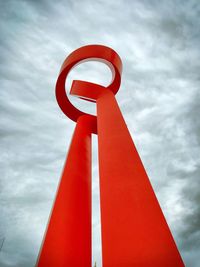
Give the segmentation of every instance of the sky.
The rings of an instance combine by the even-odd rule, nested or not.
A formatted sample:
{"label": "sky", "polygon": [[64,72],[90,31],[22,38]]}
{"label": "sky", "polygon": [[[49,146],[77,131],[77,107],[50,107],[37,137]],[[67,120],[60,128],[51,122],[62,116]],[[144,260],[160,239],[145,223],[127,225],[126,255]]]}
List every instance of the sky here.
{"label": "sky", "polygon": [[[137,1],[133,0],[63,0],[59,1],[47,0],[0,0],[0,182],[0,249],[2,240],[5,239],[0,253],[0,267],[33,267],[36,261],[68,149],[75,124],[61,112],[55,98],[55,85],[61,65],[66,57],[76,48],[90,44],[102,44],[113,48],[121,57],[123,63],[122,84],[116,97],[130,132],[144,165],[180,252],[187,267],[199,267],[200,257],[200,122],[200,73],[200,5],[200,1],[170,0]],[[94,135],[93,155],[93,262],[97,260],[97,266],[101,267],[101,249],[99,213],[99,198],[97,152],[97,141]],[[87,62],[73,69],[66,83],[67,94],[73,79],[82,79],[108,86],[111,77],[110,71],[103,63]],[[71,101],[80,109],[90,113],[95,113],[95,104],[69,97]]]}

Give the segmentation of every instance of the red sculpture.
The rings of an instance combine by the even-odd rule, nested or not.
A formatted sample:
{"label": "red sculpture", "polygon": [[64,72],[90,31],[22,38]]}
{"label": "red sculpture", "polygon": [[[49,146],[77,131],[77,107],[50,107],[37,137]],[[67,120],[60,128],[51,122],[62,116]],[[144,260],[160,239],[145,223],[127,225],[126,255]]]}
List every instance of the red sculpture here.
{"label": "red sculpture", "polygon": [[[62,65],[56,86],[56,98],[61,109],[68,117],[76,122],[76,126],[65,165],[45,236],[36,267],[91,267],[91,137],[92,133],[98,134],[100,185],[100,195],[102,238],[102,255],[103,267],[183,267],[184,265],[146,173],[116,101],[115,96],[119,88],[121,80],[122,64],[121,60],[117,53],[110,48],[100,45],[90,45],[80,48],[70,54]],[[84,113],[73,106],[70,102],[65,91],[65,80],[70,70],[76,65],[86,60],[93,60],[102,61],[109,66],[113,74],[113,80],[107,88],[93,83],[74,80],[70,93],[83,99],[96,102],[97,108],[97,116]]]}

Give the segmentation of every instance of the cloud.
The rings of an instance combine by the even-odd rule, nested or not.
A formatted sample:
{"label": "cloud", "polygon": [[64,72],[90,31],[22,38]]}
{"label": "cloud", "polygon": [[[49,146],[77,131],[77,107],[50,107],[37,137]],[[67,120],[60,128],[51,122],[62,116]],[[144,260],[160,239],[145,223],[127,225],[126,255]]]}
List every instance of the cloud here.
{"label": "cloud", "polygon": [[[34,266],[40,246],[72,134],[74,125],[59,109],[55,99],[54,88],[61,64],[68,54],[82,45],[96,43],[110,46],[118,52],[122,59],[124,68],[121,88],[116,97],[138,150],[186,265],[198,267],[200,243],[200,233],[199,202],[200,198],[199,181],[199,171],[200,161],[199,154],[200,142],[199,103],[199,65],[200,60],[199,45],[200,37],[199,32],[200,22],[199,15],[200,5],[195,1],[107,1],[103,0],[93,1],[53,1],[9,0],[0,2],[0,63],[1,88],[0,95],[0,147],[1,151],[0,166],[1,171],[0,180],[0,236],[5,237],[5,242],[0,255],[0,265],[4,267]],[[103,84],[109,81],[110,75],[106,68],[95,63],[88,63],[73,70],[69,78],[67,87],[74,78],[84,77]],[[93,183],[94,203],[94,229],[99,229],[98,214],[98,180]],[[84,101],[71,99],[74,104],[88,112],[95,112],[95,106]],[[94,237],[94,258],[98,260],[97,265],[101,265],[99,243],[100,238],[97,233]],[[94,176],[97,177],[97,160],[94,159]],[[94,153],[98,150],[95,144]]]}

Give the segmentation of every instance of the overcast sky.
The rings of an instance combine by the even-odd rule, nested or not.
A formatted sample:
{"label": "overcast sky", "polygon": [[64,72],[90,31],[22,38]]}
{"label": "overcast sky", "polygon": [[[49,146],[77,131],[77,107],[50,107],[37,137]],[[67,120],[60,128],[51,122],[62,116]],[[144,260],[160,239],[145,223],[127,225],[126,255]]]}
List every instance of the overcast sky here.
{"label": "overcast sky", "polygon": [[[200,1],[194,1],[164,1],[160,1],[76,0],[71,1],[37,0],[0,0],[0,114],[0,238],[6,238],[0,254],[0,267],[33,267],[36,261],[52,204],[75,124],[62,113],[57,104],[55,97],[55,85],[61,64],[69,53],[81,46],[88,44],[103,44],[111,47],[117,51],[123,63],[122,85],[117,95],[117,99],[129,129],[143,162],[181,254],[187,267],[199,267],[200,257],[200,122],[200,71]],[[89,63],[82,65],[73,70],[67,83],[68,90],[73,78],[87,80],[107,85],[111,78],[110,70],[101,63]],[[100,227],[98,217],[99,211],[98,206],[97,151],[96,138],[94,138],[93,193],[93,233],[94,260],[97,260],[97,266],[101,267],[101,257],[99,231]],[[95,104],[71,98],[74,104],[84,111],[95,112]]]}

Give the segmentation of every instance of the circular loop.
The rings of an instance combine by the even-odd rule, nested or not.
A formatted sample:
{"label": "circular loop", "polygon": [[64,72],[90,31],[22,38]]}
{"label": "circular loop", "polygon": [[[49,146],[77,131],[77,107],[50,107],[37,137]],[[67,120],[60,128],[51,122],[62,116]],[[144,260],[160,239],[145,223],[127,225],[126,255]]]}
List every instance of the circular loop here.
{"label": "circular loop", "polygon": [[88,45],[80,48],[74,51],[67,57],[62,66],[57,80],[56,87],[56,98],[59,105],[64,114],[74,121],[77,121],[79,117],[83,115],[87,115],[91,116],[95,121],[96,116],[88,114],[79,110],[74,106],[72,104],[69,100],[66,93],[65,88],[65,81],[69,72],[74,66],[83,62],[84,61],[89,61],[91,60],[96,61],[100,61],[108,65],[112,72],[113,78],[111,84],[105,88],[111,90],[115,95],[119,89],[121,81],[122,63],[120,58],[118,54],[112,49],[108,47],[101,45]]}

